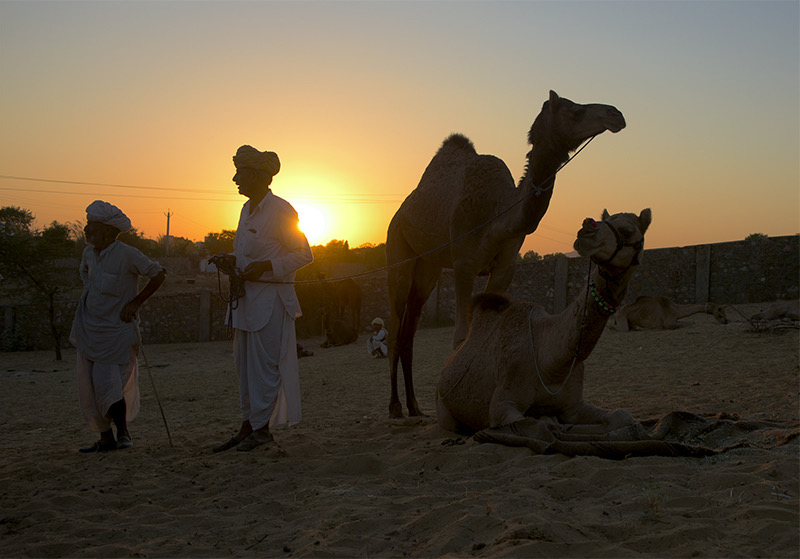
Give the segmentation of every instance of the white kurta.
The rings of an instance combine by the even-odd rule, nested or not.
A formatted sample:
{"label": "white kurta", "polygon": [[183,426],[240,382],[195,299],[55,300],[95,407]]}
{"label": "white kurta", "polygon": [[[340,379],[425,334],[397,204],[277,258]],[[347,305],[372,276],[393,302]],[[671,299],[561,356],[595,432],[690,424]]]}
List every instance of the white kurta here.
{"label": "white kurta", "polygon": [[234,252],[237,270],[242,271],[252,262],[271,260],[273,271],[264,274],[260,279],[286,283],[245,282],[245,292],[231,311],[231,323],[235,330],[234,345],[234,357],[239,379],[242,421],[249,421],[253,429],[285,423],[294,424],[302,418],[294,320],[302,314],[292,282],[297,270],[313,261],[313,256],[305,235],[299,230],[297,213],[288,202],[274,195],[271,189],[251,214],[249,201],[243,206],[234,242]]}
{"label": "white kurta", "polygon": [[91,429],[102,431],[111,427],[107,414],[109,406],[125,397],[128,421],[134,419],[139,409],[137,345],[138,339],[136,324],[123,322],[120,317],[122,307],[133,299],[138,292],[138,276],[154,277],[162,271],[161,266],[148,258],[134,247],[115,241],[99,254],[91,244],[84,250],[79,270],[84,289],[77,307],[70,335],[70,342],[78,348],[77,365],[80,406]]}
{"label": "white kurta", "polygon": [[381,328],[377,333],[370,337],[367,341],[368,352],[371,356],[375,350],[380,350],[384,357],[388,355],[388,349],[386,343],[386,339],[388,334],[385,328]]}

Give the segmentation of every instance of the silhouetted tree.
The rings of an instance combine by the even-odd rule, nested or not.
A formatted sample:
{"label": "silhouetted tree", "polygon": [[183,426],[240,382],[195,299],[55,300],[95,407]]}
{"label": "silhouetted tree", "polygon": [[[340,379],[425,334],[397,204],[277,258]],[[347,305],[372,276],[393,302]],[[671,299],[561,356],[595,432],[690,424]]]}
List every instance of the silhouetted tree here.
{"label": "silhouetted tree", "polygon": [[[185,238],[170,235],[169,254],[170,257],[175,256],[189,257],[200,256],[201,252],[195,242]],[[166,243],[165,245],[166,236],[160,235],[157,242],[159,247],[160,255],[164,255],[166,250]]]}
{"label": "silhouetted tree", "polygon": [[537,261],[542,260],[543,257],[538,253],[536,251],[530,250],[525,253],[522,257],[523,262],[524,261]]}
{"label": "silhouetted tree", "polygon": [[67,258],[76,254],[76,240],[70,235],[74,227],[54,222],[42,231],[33,229],[33,214],[28,210],[13,206],[0,207],[0,256],[4,281],[10,283],[7,293],[17,293],[34,305],[43,308],[47,314],[57,360],[62,360],[61,347],[65,329],[57,322],[57,295],[79,285],[75,258]]}
{"label": "silhouetted tree", "polygon": [[209,232],[206,236],[204,243],[208,255],[215,255],[221,253],[233,253],[233,244],[236,232],[235,230],[223,230],[217,233]]}
{"label": "silhouetted tree", "polygon": [[132,228],[128,231],[120,234],[116,239],[139,250],[148,257],[154,258],[163,254],[163,250],[159,245],[157,241],[151,239],[145,238],[143,234],[136,228]]}
{"label": "silhouetted tree", "polygon": [[386,267],[386,259],[385,242],[378,245],[374,245],[370,243],[366,243],[356,248],[351,250],[359,262],[363,264],[366,271],[377,270]]}

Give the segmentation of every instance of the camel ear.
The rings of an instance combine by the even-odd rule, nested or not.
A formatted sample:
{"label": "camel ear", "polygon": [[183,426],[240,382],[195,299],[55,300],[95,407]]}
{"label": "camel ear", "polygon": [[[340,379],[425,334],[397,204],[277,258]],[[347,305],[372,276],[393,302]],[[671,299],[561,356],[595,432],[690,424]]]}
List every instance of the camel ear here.
{"label": "camel ear", "polygon": [[610,215],[607,210],[608,209],[604,209],[602,215],[601,220],[603,221],[607,220],[610,216]]}
{"label": "camel ear", "polygon": [[552,90],[551,89],[549,93],[549,97],[550,107],[551,113],[554,113],[558,111],[560,107],[560,99],[557,93]]}
{"label": "camel ear", "polygon": [[652,215],[651,210],[652,209],[648,208],[643,210],[640,214],[639,219],[639,223],[640,231],[643,235],[645,233],[652,221]]}

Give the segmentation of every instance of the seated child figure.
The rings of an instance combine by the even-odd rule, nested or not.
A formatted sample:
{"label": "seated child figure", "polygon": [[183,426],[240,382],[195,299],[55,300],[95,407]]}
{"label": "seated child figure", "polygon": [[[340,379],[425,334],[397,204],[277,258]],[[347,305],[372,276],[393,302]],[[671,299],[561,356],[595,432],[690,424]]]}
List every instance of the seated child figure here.
{"label": "seated child figure", "polygon": [[373,328],[373,333],[367,341],[368,350],[371,356],[378,358],[386,358],[388,354],[387,344],[386,346],[387,331],[384,327],[384,321],[380,318],[375,318],[371,324]]}

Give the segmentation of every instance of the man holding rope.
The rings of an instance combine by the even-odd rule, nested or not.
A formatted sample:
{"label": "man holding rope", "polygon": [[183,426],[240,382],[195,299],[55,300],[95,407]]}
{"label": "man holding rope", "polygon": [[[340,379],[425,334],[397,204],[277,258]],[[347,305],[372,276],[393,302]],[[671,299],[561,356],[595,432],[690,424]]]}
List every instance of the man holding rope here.
{"label": "man holding rope", "polygon": [[[87,246],[83,253],[79,270],[84,287],[75,315],[69,340],[77,347],[77,370],[80,407],[91,430],[100,431],[100,439],[90,446],[80,449],[81,452],[99,452],[133,447],[127,424],[137,416],[139,409],[138,366],[138,309],[164,282],[167,272],[156,262],[150,260],[137,249],[116,240],[118,235],[131,229],[131,221],[118,207],[98,199],[87,207],[87,224],[84,229]],[[146,285],[137,293],[139,275],[150,278]],[[113,422],[117,429],[116,440],[111,427]]]}
{"label": "man holding rope", "polygon": [[234,359],[239,378],[240,405],[242,422],[238,433],[226,442],[213,448],[214,453],[235,447],[240,451],[248,451],[273,440],[269,427],[285,423],[294,424],[301,420],[301,410],[295,327],[295,319],[302,314],[292,282],[296,271],[314,260],[307,238],[299,228],[297,212],[288,202],[274,195],[270,188],[273,178],[280,170],[280,162],[276,153],[268,151],[261,152],[246,144],[239,148],[233,159],[236,170],[233,180],[238,186],[239,193],[248,198],[242,210],[235,238],[233,255],[220,254],[210,260],[233,278],[244,280],[244,289],[236,289],[236,297],[231,299],[228,320],[234,331]]}

